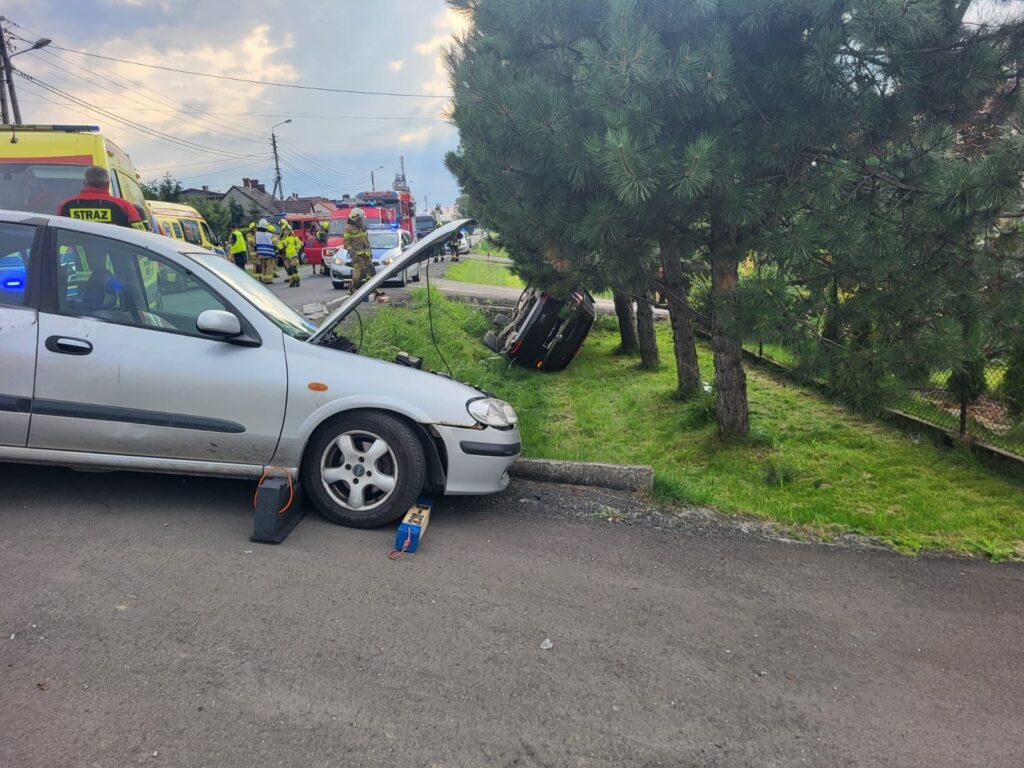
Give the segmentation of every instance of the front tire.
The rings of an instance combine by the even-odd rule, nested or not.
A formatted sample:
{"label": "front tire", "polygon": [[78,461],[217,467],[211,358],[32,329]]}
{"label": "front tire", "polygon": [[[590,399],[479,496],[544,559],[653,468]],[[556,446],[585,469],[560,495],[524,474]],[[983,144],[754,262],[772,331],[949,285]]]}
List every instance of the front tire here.
{"label": "front tire", "polygon": [[394,522],[406,512],[419,496],[425,480],[426,463],[418,437],[407,423],[387,413],[363,411],[339,415],[325,423],[314,435],[307,449],[301,472],[304,487],[320,513],[330,521],[351,527],[372,528]]}

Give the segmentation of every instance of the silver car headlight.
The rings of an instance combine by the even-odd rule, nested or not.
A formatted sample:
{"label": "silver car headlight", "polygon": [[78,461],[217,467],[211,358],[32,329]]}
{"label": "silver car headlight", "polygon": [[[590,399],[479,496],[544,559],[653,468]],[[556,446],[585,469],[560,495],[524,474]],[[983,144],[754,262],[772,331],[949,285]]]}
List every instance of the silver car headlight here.
{"label": "silver car headlight", "polygon": [[518,418],[513,407],[505,401],[495,398],[482,398],[472,400],[467,403],[467,409],[469,413],[479,424],[500,429],[512,429],[518,422]]}

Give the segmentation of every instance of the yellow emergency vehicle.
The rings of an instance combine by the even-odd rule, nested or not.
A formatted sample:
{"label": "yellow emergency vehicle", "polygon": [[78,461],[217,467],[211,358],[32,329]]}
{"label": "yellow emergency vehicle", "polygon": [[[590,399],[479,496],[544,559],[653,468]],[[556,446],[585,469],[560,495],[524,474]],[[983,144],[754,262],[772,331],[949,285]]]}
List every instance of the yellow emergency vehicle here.
{"label": "yellow emergency vehicle", "polygon": [[226,257],[226,253],[219,239],[202,216],[194,207],[183,204],[159,201],[149,201],[148,205],[152,217],[154,229],[157,233],[204,247]]}
{"label": "yellow emergency vehicle", "polygon": [[0,208],[41,213],[54,214],[62,201],[80,192],[84,185],[84,170],[93,164],[105,168],[111,177],[111,194],[125,199],[137,207],[143,220],[149,222],[148,208],[139,180],[139,176],[128,154],[101,133],[98,127],[82,125],[31,125],[17,126],[1,125],[0,130]]}

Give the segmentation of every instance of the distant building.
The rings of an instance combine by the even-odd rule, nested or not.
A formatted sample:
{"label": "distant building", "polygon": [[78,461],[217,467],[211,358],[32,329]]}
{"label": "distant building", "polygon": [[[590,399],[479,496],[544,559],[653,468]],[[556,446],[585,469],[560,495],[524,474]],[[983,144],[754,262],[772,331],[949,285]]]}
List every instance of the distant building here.
{"label": "distant building", "polygon": [[192,199],[200,199],[207,200],[218,203],[223,199],[224,193],[210,190],[208,186],[204,185],[200,188],[187,188],[182,190],[180,195],[183,200]]}
{"label": "distant building", "polygon": [[255,179],[243,178],[241,186],[234,185],[225,192],[220,200],[221,205],[228,206],[233,202],[240,206],[248,214],[253,210],[260,216],[270,216],[278,214],[282,211],[284,201],[279,200],[266,192],[265,185]]}
{"label": "distant building", "polygon": [[329,216],[337,207],[334,202],[320,196],[302,197],[294,194],[283,201],[281,210],[288,214],[302,215]]}

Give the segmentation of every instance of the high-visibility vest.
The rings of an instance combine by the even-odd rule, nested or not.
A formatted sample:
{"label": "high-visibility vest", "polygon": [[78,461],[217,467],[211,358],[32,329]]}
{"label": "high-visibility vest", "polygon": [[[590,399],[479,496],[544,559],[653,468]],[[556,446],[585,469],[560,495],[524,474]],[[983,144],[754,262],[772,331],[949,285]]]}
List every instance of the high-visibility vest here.
{"label": "high-visibility vest", "polygon": [[246,252],[247,247],[245,238],[240,229],[235,228],[231,234],[231,238],[230,253],[233,255]]}
{"label": "high-visibility vest", "polygon": [[285,252],[285,256],[289,258],[296,257],[298,254],[299,247],[301,243],[293,233],[283,238]]}

